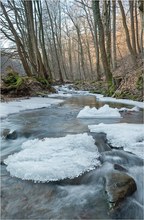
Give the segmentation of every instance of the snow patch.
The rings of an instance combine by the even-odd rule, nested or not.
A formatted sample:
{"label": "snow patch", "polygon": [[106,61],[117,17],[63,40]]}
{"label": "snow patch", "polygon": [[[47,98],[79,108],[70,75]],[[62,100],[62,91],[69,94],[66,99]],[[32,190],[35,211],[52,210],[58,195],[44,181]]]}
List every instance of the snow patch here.
{"label": "snow patch", "polygon": [[144,159],[144,125],[142,124],[129,124],[125,123],[115,124],[104,124],[102,123],[98,125],[90,125],[88,126],[91,132],[103,132],[107,134],[107,137],[108,141],[112,146],[117,147],[124,147],[124,150],[129,151]]}
{"label": "snow patch", "polygon": [[117,108],[112,108],[108,106],[110,105],[105,104],[104,106],[99,108],[100,109],[94,108],[96,107],[90,108],[89,106],[85,106],[79,113],[77,116],[77,118],[121,118],[121,114],[119,112]]}
{"label": "snow patch", "polygon": [[102,102],[107,102],[120,103],[130,105],[136,106],[140,108],[143,108],[144,110],[144,103],[142,102],[135,101],[126,99],[118,99],[110,97],[98,97],[98,100]]}
{"label": "snow patch", "polygon": [[121,112],[138,112],[140,110],[139,107],[136,106],[132,108],[131,109],[123,107],[124,108],[117,109]]}
{"label": "snow patch", "polygon": [[66,137],[54,138],[46,138],[42,140],[36,139],[27,141],[22,144],[22,151],[9,156],[5,161],[5,163],[7,166],[7,171],[9,171],[11,175],[20,178],[24,180],[31,180],[41,182],[45,182],[54,181],[67,178],[73,178],[78,176],[86,171],[93,170],[95,167],[101,165],[98,159],[99,155],[97,147],[96,147],[94,139],[86,133],[82,134],[72,135],[67,135]]}
{"label": "snow patch", "polygon": [[5,103],[7,102],[0,103],[0,116],[1,118],[5,117],[10,114],[17,113],[21,111],[28,110],[36,109],[40,108],[49,107],[53,104],[58,104],[62,102],[63,102],[63,100],[57,99],[48,98],[36,97],[32,97],[32,98],[16,101],[9,102]]}

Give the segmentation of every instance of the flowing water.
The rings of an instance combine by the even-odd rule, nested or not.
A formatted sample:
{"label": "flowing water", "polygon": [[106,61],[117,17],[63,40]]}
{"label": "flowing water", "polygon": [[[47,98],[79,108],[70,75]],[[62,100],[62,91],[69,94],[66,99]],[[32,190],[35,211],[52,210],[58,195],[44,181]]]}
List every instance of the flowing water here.
{"label": "flowing water", "polygon": [[[31,181],[25,181],[11,176],[6,170],[6,166],[1,162],[1,183],[2,187],[1,194],[2,219],[143,219],[144,208],[143,203],[143,163],[141,159],[134,155],[120,150],[115,151],[111,151],[103,154],[104,165],[103,166],[72,180],[68,180],[46,183],[35,183]],[[1,129],[12,129],[17,131],[18,137],[16,140],[10,140],[2,139],[2,148],[1,152],[2,156],[2,161],[9,155],[20,150],[23,142],[29,139],[49,137],[60,137],[65,136],[68,134],[77,134],[85,132],[89,132],[88,125],[92,124],[107,123],[121,123],[125,122],[130,123],[143,123],[143,111],[127,113],[129,112],[122,113],[123,118],[117,119],[80,119],[76,118],[77,114],[84,106],[88,105],[92,107],[101,107],[106,103],[97,102],[94,96],[79,96],[66,99],[62,104],[48,108],[39,109],[30,111],[26,111],[11,115],[1,121]],[[114,169],[112,165],[115,163],[122,165],[127,169],[129,174],[135,179],[137,186],[137,190],[132,196],[127,198],[122,204],[120,208],[114,212],[110,212],[105,191],[105,182],[103,176],[107,175],[107,172],[113,172]],[[126,105],[110,103],[110,107],[124,107]]]}

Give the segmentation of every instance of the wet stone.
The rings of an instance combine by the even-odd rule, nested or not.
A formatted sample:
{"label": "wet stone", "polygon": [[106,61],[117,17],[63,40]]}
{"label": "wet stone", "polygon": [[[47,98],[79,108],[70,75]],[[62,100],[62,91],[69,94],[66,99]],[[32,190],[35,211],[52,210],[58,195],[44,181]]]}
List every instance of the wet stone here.
{"label": "wet stone", "polygon": [[18,134],[16,130],[11,132],[10,129],[4,129],[2,133],[2,135],[5,139],[9,139],[14,140],[18,138]]}
{"label": "wet stone", "polygon": [[93,138],[95,140],[95,144],[97,147],[99,152],[101,153],[107,151],[111,151],[111,149],[107,142],[106,134],[102,132],[98,133],[92,132],[90,132],[90,134]]}
{"label": "wet stone", "polygon": [[118,164],[114,164],[114,169],[119,171],[126,172],[127,172],[127,169],[122,166]]}
{"label": "wet stone", "polygon": [[119,206],[122,201],[128,196],[131,196],[137,189],[137,187],[134,179],[130,176],[125,173],[115,172],[108,174],[108,176],[106,178],[106,191],[108,198],[109,205],[110,209],[114,209]]}

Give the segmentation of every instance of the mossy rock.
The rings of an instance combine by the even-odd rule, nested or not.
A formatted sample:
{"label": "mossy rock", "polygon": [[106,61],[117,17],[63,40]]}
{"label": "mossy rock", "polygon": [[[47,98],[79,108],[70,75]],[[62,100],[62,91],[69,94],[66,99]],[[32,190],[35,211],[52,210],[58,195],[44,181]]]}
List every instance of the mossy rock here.
{"label": "mossy rock", "polygon": [[6,87],[10,89],[17,89],[21,86],[23,82],[23,78],[20,76],[19,76],[17,72],[11,72],[7,74],[7,75],[3,80],[4,82]]}

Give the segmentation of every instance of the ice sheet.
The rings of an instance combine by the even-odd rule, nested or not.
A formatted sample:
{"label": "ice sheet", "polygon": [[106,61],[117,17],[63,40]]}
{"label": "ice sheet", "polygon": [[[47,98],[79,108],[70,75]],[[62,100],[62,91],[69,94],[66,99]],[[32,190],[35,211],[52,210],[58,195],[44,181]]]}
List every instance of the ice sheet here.
{"label": "ice sheet", "polygon": [[10,114],[17,113],[21,111],[27,110],[34,109],[42,108],[51,106],[53,104],[58,104],[62,102],[63,102],[63,100],[57,99],[48,98],[36,97],[31,97],[33,98],[25,99],[17,101],[6,102],[0,103],[0,116],[1,118],[5,117]]}
{"label": "ice sheet", "polygon": [[7,165],[7,171],[9,171],[11,175],[20,178],[24,180],[30,180],[44,182],[55,181],[61,179],[69,178],[73,178],[78,176],[84,172],[91,170],[100,165],[100,163],[98,159],[99,155],[96,145],[94,143],[94,139],[86,133],[82,134],[72,135],[67,135],[66,137],[56,138],[46,138],[42,140],[37,139],[26,141],[28,142],[23,143],[22,147],[22,151],[9,156],[5,161]]}

